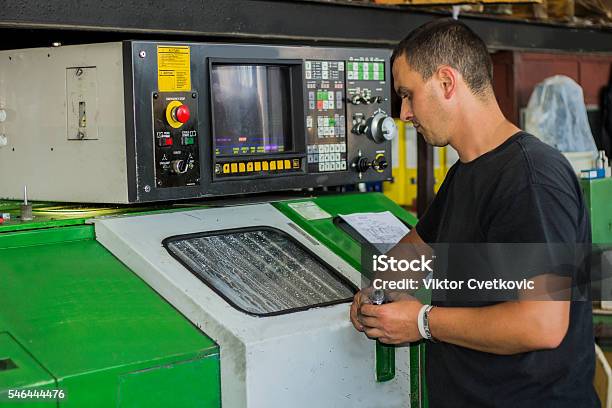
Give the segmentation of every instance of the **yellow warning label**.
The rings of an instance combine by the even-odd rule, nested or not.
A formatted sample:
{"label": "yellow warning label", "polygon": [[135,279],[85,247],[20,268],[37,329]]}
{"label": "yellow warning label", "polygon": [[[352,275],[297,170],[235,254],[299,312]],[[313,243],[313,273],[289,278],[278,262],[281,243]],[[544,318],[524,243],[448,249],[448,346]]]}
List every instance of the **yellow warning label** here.
{"label": "yellow warning label", "polygon": [[190,68],[190,46],[157,46],[158,75],[158,87],[160,92],[172,92],[191,91]]}

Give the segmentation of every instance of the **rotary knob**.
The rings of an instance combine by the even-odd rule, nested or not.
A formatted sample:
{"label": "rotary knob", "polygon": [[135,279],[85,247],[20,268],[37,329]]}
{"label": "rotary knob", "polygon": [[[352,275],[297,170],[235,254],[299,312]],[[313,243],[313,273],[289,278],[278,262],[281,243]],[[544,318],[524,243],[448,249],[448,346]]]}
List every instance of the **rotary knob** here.
{"label": "rotary knob", "polygon": [[390,141],[396,137],[397,133],[397,128],[394,120],[385,113],[380,111],[379,111],[367,120],[366,125],[367,130],[366,133],[375,143],[382,143],[386,141]]}
{"label": "rotary knob", "polygon": [[189,168],[189,163],[185,160],[179,159],[177,160],[173,160],[171,163],[171,167],[172,171],[176,174],[182,174],[186,173]]}

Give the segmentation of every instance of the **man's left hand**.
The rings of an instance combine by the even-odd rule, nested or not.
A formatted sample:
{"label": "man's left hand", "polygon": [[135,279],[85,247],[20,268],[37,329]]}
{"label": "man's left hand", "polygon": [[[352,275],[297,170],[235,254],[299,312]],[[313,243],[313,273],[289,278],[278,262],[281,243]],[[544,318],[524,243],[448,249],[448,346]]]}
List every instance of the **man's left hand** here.
{"label": "man's left hand", "polygon": [[418,329],[417,319],[419,311],[423,305],[419,301],[411,297],[408,299],[404,298],[393,302],[381,305],[362,304],[360,310],[360,321],[365,327],[365,332],[368,337],[372,338],[376,338],[383,343],[390,344],[400,344],[408,342],[414,342],[422,339]]}

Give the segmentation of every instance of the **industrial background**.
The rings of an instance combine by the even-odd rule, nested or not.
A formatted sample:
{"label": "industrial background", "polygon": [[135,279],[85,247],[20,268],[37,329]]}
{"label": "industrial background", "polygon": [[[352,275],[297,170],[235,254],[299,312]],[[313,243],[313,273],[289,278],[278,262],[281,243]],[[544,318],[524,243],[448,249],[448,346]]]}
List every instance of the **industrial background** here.
{"label": "industrial background", "polygon": [[[472,28],[487,43],[494,63],[494,89],[505,117],[522,128],[529,126],[531,93],[547,79],[561,74],[581,86],[589,130],[597,149],[564,152],[576,170],[590,211],[593,243],[612,244],[612,180],[608,170],[612,135],[612,3],[608,0],[470,1],[451,0],[301,1],[278,0],[82,1],[0,1],[0,272],[0,406],[119,407],[281,407],[286,406],[371,407],[384,396],[390,407],[427,407],[423,343],[395,349],[356,335],[347,318],[348,304],[363,282],[360,254],[369,241],[356,227],[365,216],[378,225],[378,236],[403,234],[422,216],[458,155],[450,148],[429,147],[411,125],[399,121],[399,100],[393,92],[389,60],[392,48],[411,30],[435,18],[454,16]],[[612,317],[612,304],[595,302],[593,318],[598,351],[595,385],[603,406],[612,407]],[[254,122],[271,139],[249,145],[240,136],[224,138],[237,128],[248,135]],[[236,105],[267,112],[268,118],[233,110]],[[226,88],[239,87],[242,96]]]}

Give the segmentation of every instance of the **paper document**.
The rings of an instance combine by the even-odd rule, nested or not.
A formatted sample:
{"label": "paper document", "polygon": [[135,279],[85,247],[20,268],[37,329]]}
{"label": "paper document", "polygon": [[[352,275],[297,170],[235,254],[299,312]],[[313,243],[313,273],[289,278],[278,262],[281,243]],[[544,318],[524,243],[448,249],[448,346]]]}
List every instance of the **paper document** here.
{"label": "paper document", "polygon": [[358,213],[347,215],[339,215],[344,220],[354,229],[358,232],[370,243],[383,253],[389,250],[399,242],[411,230],[389,211],[375,213]]}

